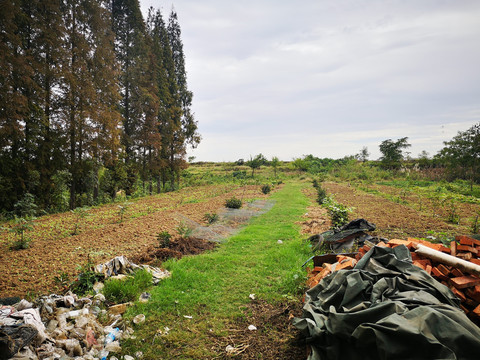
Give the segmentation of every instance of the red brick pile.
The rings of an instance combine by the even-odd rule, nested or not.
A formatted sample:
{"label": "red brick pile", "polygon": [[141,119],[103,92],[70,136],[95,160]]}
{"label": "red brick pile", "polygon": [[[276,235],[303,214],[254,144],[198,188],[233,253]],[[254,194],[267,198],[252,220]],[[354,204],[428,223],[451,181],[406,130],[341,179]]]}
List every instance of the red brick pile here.
{"label": "red brick pile", "polygon": [[[415,252],[417,244],[420,244],[441,252],[448,254],[475,264],[480,265],[480,241],[467,236],[458,236],[451,243],[449,248],[441,244],[434,244],[427,241],[411,238],[405,240],[393,239],[385,243],[381,241],[376,246],[393,248],[400,245],[404,245],[410,250],[412,258],[413,264],[421,268],[437,280],[449,288],[461,301],[461,307],[466,314],[477,322],[480,321],[480,277],[477,275],[468,274],[456,267],[447,265],[424,257]],[[337,255],[333,263],[326,262],[319,266],[315,266],[309,273],[307,282],[307,286],[311,288],[318,284],[324,277],[331,273],[342,269],[346,270],[353,269],[356,264],[371,248],[374,244],[369,243],[358,249],[357,254],[343,255]]]}

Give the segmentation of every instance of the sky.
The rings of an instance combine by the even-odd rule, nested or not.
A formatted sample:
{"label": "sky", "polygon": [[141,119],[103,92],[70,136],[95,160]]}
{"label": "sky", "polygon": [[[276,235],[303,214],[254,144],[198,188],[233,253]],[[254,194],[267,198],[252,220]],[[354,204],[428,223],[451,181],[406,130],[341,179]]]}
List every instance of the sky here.
{"label": "sky", "polygon": [[460,131],[465,131],[480,120],[480,1],[448,0],[253,0],[234,1],[221,0],[139,0],[145,16],[149,6],[160,9],[166,18],[173,7],[178,14],[185,54],[188,86],[194,95],[192,107],[202,140],[196,149],[189,149],[188,156],[195,156],[195,161],[234,161],[241,158],[247,159],[261,153],[270,159],[274,156],[286,161],[309,154],[320,157],[338,158],[356,154],[366,145],[372,160],[380,157],[379,145],[383,140],[408,137],[410,155],[415,158],[424,150],[433,156]]}

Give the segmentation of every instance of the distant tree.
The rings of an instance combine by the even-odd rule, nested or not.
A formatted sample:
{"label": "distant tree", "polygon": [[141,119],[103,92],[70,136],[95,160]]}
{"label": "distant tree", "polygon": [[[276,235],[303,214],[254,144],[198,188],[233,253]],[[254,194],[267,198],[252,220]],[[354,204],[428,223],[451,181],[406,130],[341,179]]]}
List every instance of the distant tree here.
{"label": "distant tree", "polygon": [[470,179],[471,190],[473,188],[473,184],[478,174],[478,167],[480,163],[480,122],[465,131],[459,131],[457,135],[451,140],[444,143],[445,147],[441,150],[438,155],[453,173],[458,173],[463,177]]}
{"label": "distant tree", "polygon": [[277,169],[280,163],[279,158],[275,156],[273,156],[271,161],[270,164],[274,169],[274,176],[277,177]]}
{"label": "distant tree", "polygon": [[355,155],[356,159],[363,162],[367,161],[370,154],[368,151],[368,149],[366,146],[362,148],[359,153]]}
{"label": "distant tree", "polygon": [[254,158],[250,157],[250,160],[246,163],[251,169],[252,167],[252,177],[254,177],[254,171],[259,168],[263,165],[267,163],[267,159],[265,158],[263,154],[259,153],[261,154],[256,155]]}
{"label": "distant tree", "polygon": [[420,168],[426,168],[430,165],[431,161],[429,154],[427,151],[423,150],[422,152],[418,154],[418,164]]}
{"label": "distant tree", "polygon": [[403,150],[411,146],[407,141],[409,137],[404,137],[394,141],[389,139],[382,142],[379,147],[380,151],[383,155],[380,159],[384,168],[391,169],[397,169],[401,166],[401,162],[404,158]]}

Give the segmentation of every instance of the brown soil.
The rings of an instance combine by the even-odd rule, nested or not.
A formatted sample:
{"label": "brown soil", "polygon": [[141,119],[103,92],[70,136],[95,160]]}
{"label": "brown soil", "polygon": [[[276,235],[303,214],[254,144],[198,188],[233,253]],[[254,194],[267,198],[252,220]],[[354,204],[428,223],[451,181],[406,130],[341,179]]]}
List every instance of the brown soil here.
{"label": "brown soil", "polygon": [[330,183],[324,183],[324,187],[328,193],[334,196],[335,200],[342,204],[353,207],[353,211],[350,218],[363,218],[377,225],[377,229],[373,234],[388,238],[425,237],[429,235],[429,230],[438,233],[445,233],[451,236],[470,232],[467,226],[460,225],[456,225],[448,223],[442,218],[426,212],[417,210],[409,206],[397,203],[387,199],[368,193],[363,192],[356,189],[348,184]]}
{"label": "brown soil", "polygon": [[[234,196],[243,200],[268,197],[261,192],[261,186],[251,185],[244,186],[230,185],[210,185],[183,189],[178,191],[130,201],[122,222],[119,213],[119,205],[125,205],[117,203],[90,209],[86,218],[78,219],[70,212],[41,217],[36,222],[35,229],[27,234],[32,240],[29,249],[14,251],[9,249],[14,235],[4,231],[0,235],[0,297],[17,296],[32,298],[39,295],[54,292],[60,290],[60,285],[55,282],[54,278],[64,273],[72,280],[78,273],[78,267],[86,264],[89,258],[93,264],[105,262],[116,256],[124,255],[129,258],[137,258],[148,253],[158,245],[157,236],[160,231],[167,231],[172,235],[176,234],[176,227],[186,218],[205,225],[203,218],[206,213],[214,213],[223,210],[225,200]],[[176,256],[193,253],[206,249],[210,249],[215,246],[195,241],[196,246],[191,247],[178,239],[171,255]],[[168,251],[159,250],[151,258],[163,259]],[[78,235],[71,235],[76,223],[79,225]]]}
{"label": "brown soil", "polygon": [[[216,358],[225,359],[268,359],[275,360],[279,359],[290,360],[304,359],[307,357],[305,344],[298,341],[297,334],[298,332],[291,323],[294,316],[300,316],[303,304],[299,303],[296,304],[272,305],[262,301],[253,300],[244,311],[245,316],[235,322],[228,331],[228,335],[224,337],[216,339],[215,351],[220,355]],[[257,330],[251,331],[247,329],[250,324],[256,326]],[[233,349],[231,354],[226,353],[226,347],[230,345]]]}
{"label": "brown soil", "polygon": [[217,243],[211,241],[193,238],[178,238],[173,240],[168,247],[162,248],[157,245],[152,245],[147,248],[140,254],[133,256],[131,260],[135,263],[148,264],[156,266],[160,265],[164,261],[170,258],[175,258],[179,259],[185,255],[194,255],[199,254],[205,251],[214,249],[217,245]]}

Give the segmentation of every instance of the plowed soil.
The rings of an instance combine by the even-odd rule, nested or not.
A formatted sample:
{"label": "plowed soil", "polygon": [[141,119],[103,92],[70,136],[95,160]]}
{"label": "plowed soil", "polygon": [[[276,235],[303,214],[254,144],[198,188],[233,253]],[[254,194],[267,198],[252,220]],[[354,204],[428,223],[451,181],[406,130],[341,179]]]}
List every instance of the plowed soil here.
{"label": "plowed soil", "polygon": [[[129,258],[138,260],[157,250],[158,243],[157,236],[159,232],[166,231],[173,235],[177,234],[176,229],[186,217],[196,223],[206,224],[203,218],[206,213],[215,213],[223,209],[225,200],[234,196],[243,200],[266,197],[256,185],[241,186],[231,185],[215,185],[187,188],[178,191],[135,200],[125,203],[117,203],[89,209],[86,217],[80,218],[69,212],[41,217],[36,220],[35,229],[27,234],[32,240],[28,249],[15,251],[10,249],[11,244],[14,239],[13,234],[5,231],[0,234],[0,297],[17,296],[32,298],[39,295],[54,292],[61,287],[54,279],[62,274],[72,280],[77,276],[80,266],[84,266],[89,259],[94,264],[105,262],[116,256],[124,255]],[[216,246],[206,241],[198,240],[196,244],[182,245],[180,241],[173,238],[172,249],[164,249],[144,260],[150,262],[155,259],[196,253]],[[126,210],[122,218],[119,206],[124,206]],[[73,235],[76,223],[78,225],[77,234]],[[161,254],[162,251],[170,254]]]}
{"label": "plowed soil", "polygon": [[[436,215],[430,211],[421,211],[413,207],[391,201],[380,196],[364,192],[356,189],[348,184],[327,182],[321,185],[326,189],[328,194],[334,197],[337,202],[352,208],[350,219],[363,218],[377,225],[377,230],[371,234],[387,238],[426,237],[433,234],[438,234],[442,233],[451,236],[470,233],[469,227],[465,224],[456,225],[446,222],[444,217]],[[309,217],[309,221],[315,220],[326,224],[326,213],[319,213],[320,217],[316,219]],[[317,233],[322,231],[311,231],[312,224],[308,225],[306,221],[302,224],[306,227],[305,233]],[[307,194],[314,202],[316,195],[315,190],[309,190]],[[319,228],[323,231],[327,230],[329,226],[320,226]],[[471,205],[465,204],[462,208],[468,208],[470,213]],[[321,208],[317,205],[312,208]]]}

